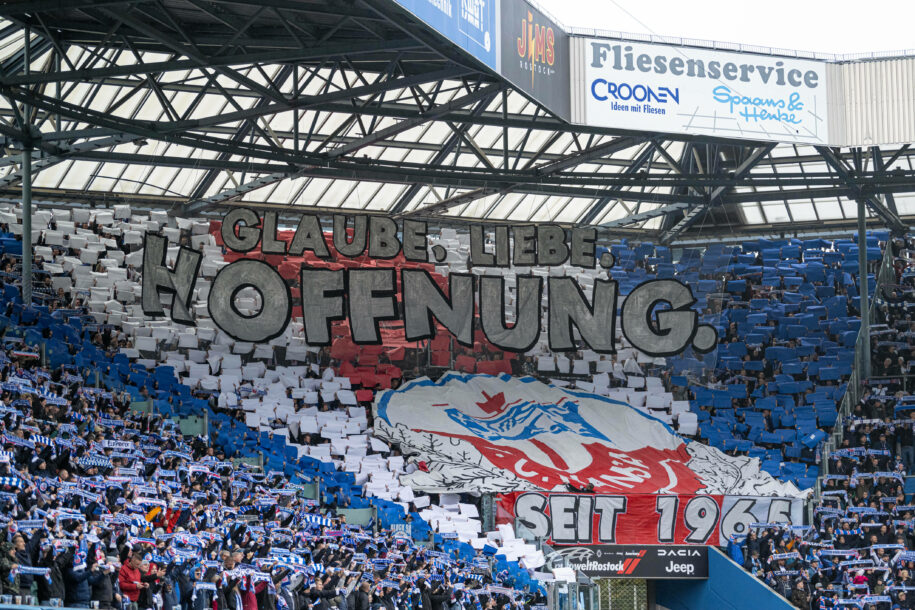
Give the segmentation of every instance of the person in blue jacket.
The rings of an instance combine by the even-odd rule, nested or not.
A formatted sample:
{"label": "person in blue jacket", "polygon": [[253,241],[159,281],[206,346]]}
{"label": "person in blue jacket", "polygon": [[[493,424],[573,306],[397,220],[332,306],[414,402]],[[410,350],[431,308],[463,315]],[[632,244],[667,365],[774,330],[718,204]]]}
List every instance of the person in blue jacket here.
{"label": "person in blue jacket", "polygon": [[86,561],[86,553],[81,551],[74,551],[73,560],[68,566],[64,574],[66,589],[65,602],[67,606],[89,608],[91,599],[91,585],[96,584],[104,576],[98,569],[96,564],[94,572],[88,569]]}

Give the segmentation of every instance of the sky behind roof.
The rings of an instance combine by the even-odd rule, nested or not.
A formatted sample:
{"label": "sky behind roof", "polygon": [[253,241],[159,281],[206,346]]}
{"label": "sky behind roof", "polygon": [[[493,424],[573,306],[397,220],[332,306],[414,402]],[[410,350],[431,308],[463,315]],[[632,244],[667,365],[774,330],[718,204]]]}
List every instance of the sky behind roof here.
{"label": "sky behind roof", "polygon": [[536,0],[566,27],[592,28],[644,34],[685,37],[826,53],[842,54],[915,49],[915,3],[911,0],[878,0],[867,2],[844,0],[769,0],[757,3],[743,0]]}

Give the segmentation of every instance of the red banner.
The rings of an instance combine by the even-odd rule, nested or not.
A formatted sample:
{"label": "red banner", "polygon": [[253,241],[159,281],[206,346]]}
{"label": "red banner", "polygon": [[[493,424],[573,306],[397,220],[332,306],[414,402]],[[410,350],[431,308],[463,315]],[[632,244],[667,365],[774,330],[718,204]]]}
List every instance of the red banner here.
{"label": "red banner", "polygon": [[802,523],[803,502],[797,499],[765,497],[749,497],[714,495],[665,495],[643,494],[618,495],[529,492],[516,492],[499,495],[497,507],[497,523],[512,523],[516,520],[536,537],[557,545],[618,544],[687,544],[726,545],[729,536],[746,534],[751,523]]}

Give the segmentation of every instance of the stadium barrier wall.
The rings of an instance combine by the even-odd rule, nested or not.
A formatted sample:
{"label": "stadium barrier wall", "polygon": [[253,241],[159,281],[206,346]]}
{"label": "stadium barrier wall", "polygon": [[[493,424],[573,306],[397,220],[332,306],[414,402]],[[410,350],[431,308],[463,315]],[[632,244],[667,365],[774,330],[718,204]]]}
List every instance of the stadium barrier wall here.
{"label": "stadium barrier wall", "polygon": [[709,547],[709,578],[705,580],[655,580],[655,597],[658,610],[705,610],[713,608],[717,610],[783,610],[794,608],[790,603],[753,576],[715,547]]}
{"label": "stadium barrier wall", "polygon": [[371,524],[375,517],[375,508],[364,508],[362,509],[335,509],[338,515],[346,517],[346,523],[350,525],[359,525],[365,527]]}
{"label": "stadium barrier wall", "polygon": [[192,417],[176,418],[172,418],[177,421],[182,434],[188,436],[201,436],[206,435],[207,430],[206,419],[205,417],[190,416]]}
{"label": "stadium barrier wall", "polygon": [[143,401],[137,401],[131,402],[130,407],[131,412],[143,413],[148,413],[152,412],[153,408],[152,401],[148,400]]}

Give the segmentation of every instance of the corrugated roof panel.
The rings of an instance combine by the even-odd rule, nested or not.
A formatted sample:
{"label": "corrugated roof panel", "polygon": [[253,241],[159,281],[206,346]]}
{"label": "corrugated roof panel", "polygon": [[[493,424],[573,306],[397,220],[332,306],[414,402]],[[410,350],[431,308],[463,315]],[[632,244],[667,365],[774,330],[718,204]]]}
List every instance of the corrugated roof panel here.
{"label": "corrugated roof panel", "polygon": [[72,161],[64,161],[42,170],[33,176],[33,187],[38,188],[57,188],[60,181],[68,174],[73,163]]}
{"label": "corrugated roof panel", "polygon": [[159,195],[168,195],[165,189],[169,188],[179,172],[179,168],[167,167],[154,167],[145,179],[146,185],[139,191],[143,193],[153,193]]}
{"label": "corrugated roof panel", "polygon": [[563,208],[555,215],[553,221],[561,223],[572,223],[577,222],[580,217],[591,203],[594,199],[580,198],[563,199]]}
{"label": "corrugated roof panel", "polygon": [[772,223],[787,223],[792,221],[783,202],[767,202],[762,204],[762,208],[767,222]]}
{"label": "corrugated roof panel", "polygon": [[843,218],[843,214],[838,202],[834,200],[819,200],[814,202],[818,215],[821,220],[831,220]]}
{"label": "corrugated roof panel", "polygon": [[59,188],[81,190],[85,187],[92,173],[95,171],[99,164],[94,162],[78,161],[73,163],[67,172],[63,176]]}
{"label": "corrugated roof panel", "polygon": [[812,221],[817,219],[815,209],[812,203],[804,202],[792,202],[790,205],[790,210],[794,221]]}
{"label": "corrugated roof panel", "polygon": [[407,186],[394,184],[385,184],[377,191],[365,209],[369,210],[378,211],[388,210],[400,197],[402,193],[406,190]]}
{"label": "corrugated roof panel", "polygon": [[747,222],[749,224],[762,224],[766,222],[757,203],[743,203],[745,204],[740,204]]}
{"label": "corrugated roof panel", "polygon": [[188,169],[182,169],[174,178],[171,185],[171,194],[182,194],[186,196],[191,194],[201,179],[208,173],[206,170]]}

